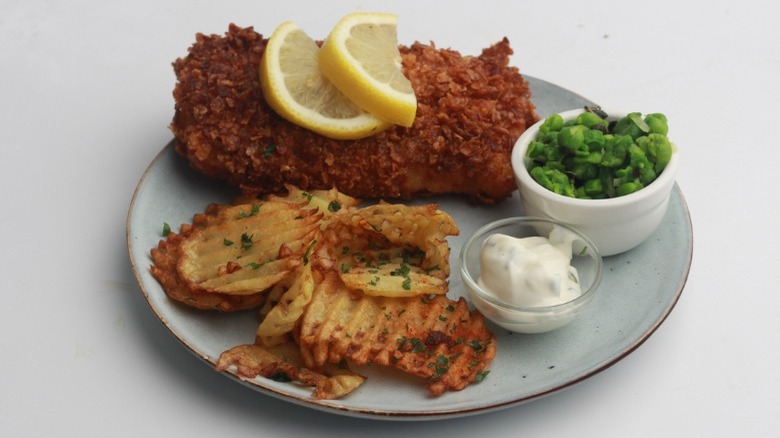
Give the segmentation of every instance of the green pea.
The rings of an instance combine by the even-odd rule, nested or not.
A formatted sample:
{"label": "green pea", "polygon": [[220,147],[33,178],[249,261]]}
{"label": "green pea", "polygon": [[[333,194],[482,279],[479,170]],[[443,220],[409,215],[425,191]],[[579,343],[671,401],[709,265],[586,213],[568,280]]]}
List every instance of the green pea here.
{"label": "green pea", "polygon": [[559,145],[571,151],[575,151],[579,149],[584,145],[585,131],[587,128],[581,125],[570,126],[562,128],[558,135],[558,141]]}
{"label": "green pea", "polygon": [[641,117],[641,113],[633,112],[620,119],[615,126],[614,131],[616,134],[625,135],[630,135],[634,140],[649,131],[649,127]]}
{"label": "green pea", "polygon": [[556,193],[572,197],[574,196],[574,189],[565,173],[559,170],[553,169],[545,169],[542,167],[535,167],[530,172],[532,177],[544,187]]}
{"label": "green pea", "polygon": [[566,156],[559,146],[553,145],[545,150],[545,156],[546,160],[551,162],[560,161]]}
{"label": "green pea", "polygon": [[557,145],[558,143],[557,137],[558,135],[558,131],[550,131],[544,135],[540,135],[540,137],[544,143],[550,144],[553,145]]}
{"label": "green pea", "polygon": [[606,121],[594,113],[588,112],[584,112],[575,118],[575,124],[582,125],[588,128],[592,128],[596,125],[606,125]]}
{"label": "green pea", "polygon": [[595,196],[604,193],[604,187],[602,181],[597,178],[596,179],[592,179],[585,181],[584,188],[587,194],[591,196]]}
{"label": "green pea", "polygon": [[604,137],[604,133],[598,130],[589,129],[584,132],[584,142],[588,147],[591,152],[601,150],[604,146],[606,141]]}
{"label": "green pea", "polygon": [[626,166],[626,167],[619,169],[615,171],[615,177],[619,179],[630,179],[634,177],[634,168],[630,165]]}
{"label": "green pea", "polygon": [[667,119],[665,115],[660,113],[652,113],[654,114],[649,114],[645,117],[645,121],[649,128],[649,132],[659,134],[666,136],[668,133],[668,126]]}
{"label": "green pea", "polygon": [[624,163],[627,153],[627,146],[632,143],[630,136],[608,135],[605,138],[604,152],[602,158],[601,165],[607,167],[611,167],[611,168],[619,166]]}
{"label": "green pea", "polygon": [[628,181],[630,182],[625,182],[619,185],[616,189],[616,196],[623,196],[635,192],[639,190],[643,187],[640,183],[632,181]]}
{"label": "green pea", "polygon": [[581,155],[579,154],[575,155],[573,162],[575,163],[579,163],[600,164],[604,155],[600,152],[587,152]]}
{"label": "green pea", "polygon": [[530,169],[529,172],[533,179],[541,185],[549,190],[553,191],[553,186],[552,182],[545,171],[545,169],[541,166],[537,166]]}
{"label": "green pea", "polygon": [[657,174],[653,165],[647,165],[639,168],[639,179],[642,184],[645,185],[649,184],[657,178]]}
{"label": "green pea", "polygon": [[557,170],[552,170],[550,176],[550,177],[553,182],[556,193],[562,194],[566,196],[574,197],[574,188],[570,181],[568,177],[564,172]]}
{"label": "green pea", "polygon": [[673,152],[672,144],[667,140],[663,145],[659,145],[656,155],[655,171],[659,174],[662,172],[671,160]]}
{"label": "green pea", "polygon": [[579,186],[575,188],[575,197],[581,199],[592,199],[592,198],[587,192],[584,186]]}
{"label": "green pea", "polygon": [[645,152],[641,147],[636,144],[630,144],[627,149],[629,156],[629,161],[631,166],[636,169],[639,169],[646,166],[652,166]]}
{"label": "green pea", "polygon": [[526,152],[526,156],[530,158],[535,158],[543,155],[546,147],[542,141],[534,140],[530,142]]}
{"label": "green pea", "polygon": [[651,133],[644,137],[637,139],[637,144],[646,151],[650,159],[654,164],[655,168],[655,172],[659,173],[663,170],[670,160],[673,152],[671,143],[665,135],[655,133]]}
{"label": "green pea", "polygon": [[564,122],[562,116],[559,114],[553,114],[545,119],[545,120],[540,127],[539,130],[540,135],[544,135],[552,131],[559,131],[562,127]]}
{"label": "green pea", "polygon": [[563,163],[566,165],[566,169],[573,174],[575,180],[583,181],[597,177],[598,173],[598,167],[595,165],[599,163],[576,162],[576,157]]}

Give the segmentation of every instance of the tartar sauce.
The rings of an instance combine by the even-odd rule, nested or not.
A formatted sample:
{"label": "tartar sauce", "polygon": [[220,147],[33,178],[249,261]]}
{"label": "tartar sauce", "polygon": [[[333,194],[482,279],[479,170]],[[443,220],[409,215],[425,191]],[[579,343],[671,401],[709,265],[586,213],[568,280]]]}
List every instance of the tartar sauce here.
{"label": "tartar sauce", "polygon": [[493,234],[484,241],[480,254],[481,274],[477,282],[482,288],[504,301],[521,307],[540,307],[561,304],[578,297],[581,293],[577,271],[571,264],[573,235],[562,228],[554,227],[548,238],[540,236],[517,238],[501,234]]}

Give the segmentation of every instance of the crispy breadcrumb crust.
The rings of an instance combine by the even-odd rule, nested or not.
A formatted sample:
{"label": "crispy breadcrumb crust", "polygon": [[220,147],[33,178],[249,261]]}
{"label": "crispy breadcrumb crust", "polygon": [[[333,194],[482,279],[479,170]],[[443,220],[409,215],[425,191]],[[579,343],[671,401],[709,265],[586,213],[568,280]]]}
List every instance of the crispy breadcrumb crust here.
{"label": "crispy breadcrumb crust", "polygon": [[319,135],[291,123],[277,115],[265,102],[260,88],[258,68],[267,40],[252,29],[231,25],[224,36],[198,34],[186,57],[177,59],[173,64],[178,81],[174,90],[175,114],[171,127],[176,139],[176,151],[190,161],[192,167],[206,175],[225,180],[250,196],[283,191],[285,182],[307,190],[336,188],[352,196],[367,198],[406,199],[428,195],[448,193],[464,194],[483,202],[494,202],[509,196],[516,187],[510,164],[511,149],[522,132],[538,120],[528,86],[516,68],[509,66],[510,45],[507,38],[484,50],[479,57],[462,56],[456,51],[418,43],[401,48],[405,73],[411,82],[418,100],[417,116],[411,128],[396,126],[374,136],[358,140],[334,140]]}

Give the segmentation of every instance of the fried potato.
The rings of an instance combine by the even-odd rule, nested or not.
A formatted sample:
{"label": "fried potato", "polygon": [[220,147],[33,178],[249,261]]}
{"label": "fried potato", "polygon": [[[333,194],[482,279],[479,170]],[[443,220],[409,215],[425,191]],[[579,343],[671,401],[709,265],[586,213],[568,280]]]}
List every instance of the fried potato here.
{"label": "fried potato", "polygon": [[375,205],[355,210],[346,221],[353,225],[371,229],[382,235],[395,245],[404,245],[421,250],[425,255],[421,267],[429,271],[434,275],[443,279],[449,275],[449,246],[445,237],[459,235],[459,230],[452,217],[438,209],[437,204],[430,204],[419,206],[409,206],[401,204],[380,203]]}
{"label": "fried potato", "polygon": [[218,219],[204,228],[194,231],[181,245],[181,255],[177,267],[180,276],[194,289],[210,292],[241,295],[258,293],[270,288],[302,263],[307,248],[316,238],[322,213],[285,202],[268,201],[260,203],[232,206],[220,212]]}
{"label": "fried potato", "polygon": [[318,370],[309,369],[303,366],[303,362],[298,349],[294,344],[288,343],[273,347],[266,347],[258,345],[240,345],[221,353],[215,368],[220,371],[228,370],[231,366],[236,366],[236,372],[241,378],[250,379],[260,376],[279,381],[298,381],[304,384],[315,388],[312,396],[319,399],[334,399],[342,397],[352,392],[363,383],[366,379],[344,367],[330,364]]}
{"label": "fried potato", "polygon": [[340,264],[339,276],[349,289],[361,290],[365,294],[373,296],[400,297],[425,296],[435,294],[445,294],[448,289],[447,281],[427,274],[420,268],[402,263],[389,263],[374,267],[364,267],[360,266],[350,268],[345,264]]}
{"label": "fried potato", "polygon": [[444,296],[404,298],[373,297],[350,291],[334,271],[329,271],[315,289],[311,301],[302,318],[298,340],[305,365],[314,369],[327,363],[339,363],[345,360],[361,365],[371,363],[395,368],[427,379],[430,394],[438,395],[448,390],[460,390],[470,383],[482,380],[495,355],[495,336],[486,328],[482,315],[477,312],[470,312],[464,298],[452,302]]}
{"label": "fried potato", "polygon": [[323,226],[327,224],[329,217],[350,208],[357,207],[362,201],[340,192],[334,188],[327,190],[317,190],[305,191],[291,185],[286,185],[287,193],[285,196],[273,195],[269,196],[268,200],[275,200],[293,203],[305,203],[306,208],[316,208],[324,214]]}
{"label": "fried potato", "polygon": [[286,334],[291,332],[311,299],[314,287],[314,279],[312,273],[312,263],[308,263],[298,268],[294,276],[295,280],[289,288],[283,293],[278,302],[268,313],[256,331],[256,343],[267,346],[277,345],[287,341]]}
{"label": "fried potato", "polygon": [[431,395],[459,389],[482,379],[495,355],[495,339],[478,312],[470,312],[464,299],[447,300],[449,265],[448,236],[460,233],[453,219],[435,205],[411,206],[382,203],[358,209],[359,201],[333,190],[308,192],[289,186],[285,196],[270,196],[263,200],[241,197],[231,205],[211,205],[205,214],[195,215],[192,225],[183,225],[181,234],[172,233],[152,251],[152,271],[170,298],[198,308],[233,310],[258,307],[261,321],[255,332],[255,345],[240,345],[222,353],[216,365],[220,371],[235,366],[240,377],[249,379],[261,376],[293,380],[315,387],[313,397],[328,399],[342,397],[361,385],[365,379],[346,368],[346,364],[378,364],[426,378]]}
{"label": "fried potato", "polygon": [[446,235],[459,232],[451,218],[434,205],[419,207],[410,207],[403,205],[380,204],[375,206],[358,209],[335,218],[333,223],[322,232],[328,250],[323,257],[328,260],[327,266],[337,269],[342,280],[348,287],[373,296],[406,297],[421,295],[444,294],[449,290],[446,278],[449,271],[449,246],[446,240]]}
{"label": "fried potato", "polygon": [[151,250],[152,265],[150,271],[160,284],[168,297],[173,300],[195,308],[204,310],[235,311],[256,308],[260,306],[266,301],[266,297],[260,293],[245,295],[232,295],[217,293],[207,293],[191,288],[178,274],[177,265],[180,258],[180,244],[197,229],[203,228],[216,218],[219,212],[229,206],[213,204],[206,208],[206,212],[194,215],[193,224],[183,224],[179,233],[170,232],[165,240],[160,240],[158,247]]}

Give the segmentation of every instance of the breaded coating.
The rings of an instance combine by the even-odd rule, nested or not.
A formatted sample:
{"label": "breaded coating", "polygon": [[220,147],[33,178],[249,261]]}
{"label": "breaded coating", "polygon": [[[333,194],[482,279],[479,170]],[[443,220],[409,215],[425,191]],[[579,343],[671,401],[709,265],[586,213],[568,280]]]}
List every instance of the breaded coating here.
{"label": "breaded coating", "polygon": [[305,190],[338,188],[341,192],[360,198],[408,199],[421,196],[446,193],[463,194],[483,202],[494,202],[509,196],[516,186],[510,163],[511,148],[522,132],[539,119],[530,100],[530,89],[516,68],[509,66],[510,45],[507,38],[484,50],[479,57],[462,56],[456,51],[418,43],[401,48],[405,73],[412,83],[418,102],[417,116],[411,128],[395,126],[377,135],[359,140],[333,140],[295,125],[277,115],[265,102],[260,88],[258,68],[267,40],[252,29],[232,25],[224,36],[199,34],[187,57],[177,59],[173,65],[178,80],[174,92],[176,111],[171,127],[176,139],[176,150],[189,160],[193,168],[209,176],[225,180],[251,195],[284,191],[284,183],[293,184]]}

